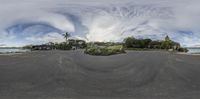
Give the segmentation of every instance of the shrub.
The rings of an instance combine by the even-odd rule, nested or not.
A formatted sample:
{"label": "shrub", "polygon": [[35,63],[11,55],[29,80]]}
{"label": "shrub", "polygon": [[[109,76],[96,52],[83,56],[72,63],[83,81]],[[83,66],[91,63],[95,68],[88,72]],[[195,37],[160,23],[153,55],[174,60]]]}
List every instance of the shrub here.
{"label": "shrub", "polygon": [[105,47],[91,46],[86,48],[85,53],[87,54],[101,56],[105,56],[112,55],[116,54],[125,53],[125,49],[124,51],[123,46],[119,45],[117,46],[113,46]]}
{"label": "shrub", "polygon": [[57,49],[64,50],[70,50],[72,47],[72,45],[68,44],[64,42],[65,43],[55,44],[55,48]]}
{"label": "shrub", "polygon": [[178,51],[181,52],[188,52],[188,49],[186,48],[179,48]]}

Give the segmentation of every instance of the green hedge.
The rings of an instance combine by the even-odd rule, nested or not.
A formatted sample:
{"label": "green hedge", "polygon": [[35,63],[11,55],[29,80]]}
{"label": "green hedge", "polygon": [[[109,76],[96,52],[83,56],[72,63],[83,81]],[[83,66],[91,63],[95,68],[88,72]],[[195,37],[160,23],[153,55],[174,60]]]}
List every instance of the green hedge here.
{"label": "green hedge", "polygon": [[118,45],[116,46],[103,47],[93,46],[87,47],[85,51],[86,54],[94,55],[101,56],[107,56],[116,54],[125,53],[125,51],[123,47],[124,46]]}

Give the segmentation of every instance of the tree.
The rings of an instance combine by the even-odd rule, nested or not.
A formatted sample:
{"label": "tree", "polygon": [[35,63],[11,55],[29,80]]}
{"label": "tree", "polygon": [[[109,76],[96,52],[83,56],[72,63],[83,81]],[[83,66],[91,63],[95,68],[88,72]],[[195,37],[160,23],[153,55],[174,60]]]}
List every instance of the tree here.
{"label": "tree", "polygon": [[160,49],[161,47],[161,43],[163,42],[157,41],[152,41],[149,43],[149,47],[155,49]]}
{"label": "tree", "polygon": [[125,47],[129,48],[133,47],[134,41],[135,43],[135,38],[133,37],[129,37],[124,39],[125,45]]}
{"label": "tree", "polygon": [[161,47],[163,49],[170,49],[174,46],[173,45],[172,43],[173,43],[171,39],[170,40],[169,36],[166,36],[165,39],[166,40],[162,42]]}
{"label": "tree", "polygon": [[152,43],[152,40],[150,39],[142,39],[140,45],[141,43],[141,47],[144,48],[148,48],[151,41]]}
{"label": "tree", "polygon": [[165,37],[165,41],[170,41],[170,39],[168,35]]}
{"label": "tree", "polygon": [[67,43],[68,41],[68,37],[69,39],[70,35],[67,31],[64,35],[63,33],[63,35],[66,40]]}

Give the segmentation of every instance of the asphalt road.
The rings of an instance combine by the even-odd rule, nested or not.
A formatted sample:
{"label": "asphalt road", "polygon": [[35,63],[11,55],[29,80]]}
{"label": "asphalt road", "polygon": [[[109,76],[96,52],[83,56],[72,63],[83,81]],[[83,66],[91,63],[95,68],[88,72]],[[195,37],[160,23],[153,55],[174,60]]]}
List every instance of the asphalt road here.
{"label": "asphalt road", "polygon": [[94,56],[86,55],[81,51],[44,51],[42,52],[34,52],[16,55],[0,56],[0,99],[200,99],[200,56],[192,56],[172,54],[165,52],[128,52],[125,54],[103,57],[105,56]]}

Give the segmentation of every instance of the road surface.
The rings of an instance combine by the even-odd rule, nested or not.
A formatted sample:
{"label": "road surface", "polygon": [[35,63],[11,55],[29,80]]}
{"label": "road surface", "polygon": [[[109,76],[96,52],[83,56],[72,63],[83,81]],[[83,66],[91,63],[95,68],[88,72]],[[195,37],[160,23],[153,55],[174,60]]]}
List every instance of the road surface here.
{"label": "road surface", "polygon": [[125,54],[109,56],[95,56],[85,55],[82,51],[49,51],[35,52],[13,55],[4,55],[0,56],[0,99],[200,99],[200,56],[193,56],[172,54],[167,52],[145,51],[141,51],[133,52],[129,51]]}

